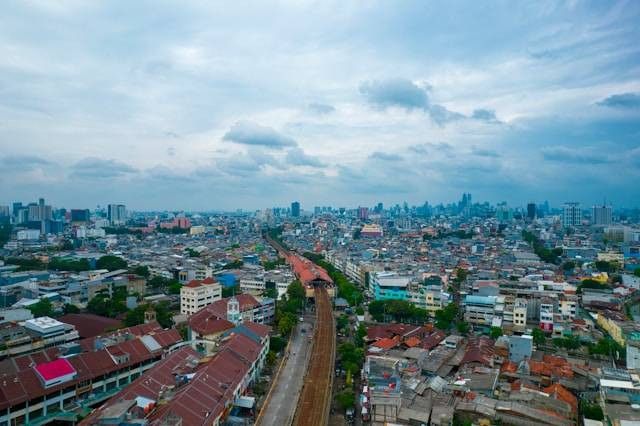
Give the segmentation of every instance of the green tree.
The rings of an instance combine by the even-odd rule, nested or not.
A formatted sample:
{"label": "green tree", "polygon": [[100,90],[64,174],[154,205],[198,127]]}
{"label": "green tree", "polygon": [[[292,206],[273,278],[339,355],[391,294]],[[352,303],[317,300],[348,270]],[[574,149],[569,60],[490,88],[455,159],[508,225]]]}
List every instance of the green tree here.
{"label": "green tree", "polygon": [[465,335],[468,333],[469,329],[469,325],[467,322],[463,321],[460,321],[456,323],[456,325],[457,331],[461,334]]}
{"label": "green tree", "polygon": [[69,258],[55,257],[51,259],[48,268],[58,271],[71,271],[75,272],[86,271],[90,270],[90,265],[87,259],[75,259]]}
{"label": "green tree", "polygon": [[595,266],[598,271],[602,272],[613,273],[619,270],[620,269],[620,265],[616,262],[613,261],[611,262],[603,260],[600,260],[595,262]]}
{"label": "green tree", "polygon": [[222,289],[222,296],[223,298],[232,297],[230,296],[241,294],[241,290],[239,284],[237,284],[233,286],[223,286]]}
{"label": "green tree", "polygon": [[66,303],[63,308],[63,313],[66,314],[75,314],[80,313],[80,309],[75,305]]}
{"label": "green tree", "polygon": [[40,317],[46,316],[53,317],[54,313],[52,305],[49,299],[45,298],[36,303],[32,305],[28,306],[28,308],[31,312],[35,318]]}
{"label": "green tree", "polygon": [[270,350],[274,351],[274,352],[278,353],[284,349],[286,347],[287,343],[286,339],[283,338],[279,336],[273,336],[270,340]]}
{"label": "green tree", "polygon": [[99,258],[96,263],[96,269],[106,269],[112,271],[122,269],[127,269],[127,262],[120,257],[112,255],[106,255]]}
{"label": "green tree", "polygon": [[356,332],[356,344],[359,348],[364,346],[364,338],[367,334],[367,332],[366,328],[363,324],[359,324],[359,325]]}
{"label": "green tree", "polygon": [[266,360],[268,365],[272,366],[276,363],[277,357],[276,353],[273,351],[269,351],[267,354]]}
{"label": "green tree", "polygon": [[634,275],[638,277],[640,277],[640,267],[635,269],[634,270]]}
{"label": "green tree", "polygon": [[363,307],[359,306],[358,306],[355,311],[356,315],[360,316],[364,315],[365,312]]}
{"label": "green tree", "polygon": [[562,269],[565,271],[569,271],[574,269],[576,265],[574,261],[565,261],[562,265]]}
{"label": "green tree", "polygon": [[503,335],[503,332],[501,328],[499,327],[491,327],[490,336],[493,340],[497,339]]}
{"label": "green tree", "polygon": [[289,300],[296,299],[304,299],[305,297],[305,291],[300,281],[296,280],[295,279],[287,288],[287,296]]}
{"label": "green tree", "polygon": [[600,421],[604,421],[604,415],[601,407],[598,403],[593,404],[581,399],[579,405],[580,411],[584,417],[594,420]]}
{"label": "green tree", "polygon": [[354,407],[355,403],[355,397],[353,391],[349,390],[336,394],[336,401],[341,408],[341,409],[345,411],[350,408]]}
{"label": "green tree", "polygon": [[0,248],[11,239],[12,231],[13,230],[12,225],[8,224],[4,224],[0,225]]}
{"label": "green tree", "polygon": [[349,317],[346,315],[344,314],[340,316],[337,321],[337,327],[339,330],[348,328],[349,322]]}
{"label": "green tree", "polygon": [[278,331],[283,335],[288,336],[291,332],[298,322],[298,318],[295,314],[288,312],[284,312],[278,322]]}
{"label": "green tree", "polygon": [[139,265],[129,269],[129,273],[133,274],[147,278],[150,276],[150,272],[148,267],[145,265]]}
{"label": "green tree", "polygon": [[532,339],[535,345],[542,345],[546,342],[546,337],[544,333],[540,328],[536,327],[535,327],[532,332]]}
{"label": "green tree", "polygon": [[[180,294],[180,290],[182,286],[178,281],[172,281],[168,286],[168,293],[171,294]],[[224,288],[223,286],[223,290],[224,292]]]}
{"label": "green tree", "polygon": [[581,282],[578,286],[576,292],[577,294],[581,294],[583,290],[583,289],[587,288],[596,289],[605,289],[609,288],[607,284],[602,283],[596,280],[592,279],[588,278],[590,279],[585,279],[581,281]]}

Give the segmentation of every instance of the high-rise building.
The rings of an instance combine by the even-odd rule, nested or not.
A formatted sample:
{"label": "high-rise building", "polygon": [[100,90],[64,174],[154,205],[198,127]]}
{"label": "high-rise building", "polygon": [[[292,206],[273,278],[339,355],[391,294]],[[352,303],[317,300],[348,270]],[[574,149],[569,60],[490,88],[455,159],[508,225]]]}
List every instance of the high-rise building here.
{"label": "high-rise building", "polygon": [[12,215],[17,218],[19,210],[21,210],[23,206],[22,207],[22,202],[14,202],[12,206]]}
{"label": "high-rise building", "polygon": [[107,219],[111,225],[120,225],[126,223],[126,209],[125,205],[119,204],[109,204],[107,208]]}
{"label": "high-rise building", "polygon": [[582,218],[580,204],[576,202],[568,202],[564,204],[562,214],[562,220],[563,226],[580,226]]}
{"label": "high-rise building", "polygon": [[368,208],[366,207],[359,207],[358,212],[358,218],[363,221],[368,219]]}
{"label": "high-rise building", "polygon": [[296,201],[291,203],[291,217],[300,217],[300,203]]}
{"label": "high-rise building", "polygon": [[71,220],[72,224],[85,224],[89,222],[90,220],[90,211],[87,209],[71,209]]}
{"label": "high-rise building", "polygon": [[611,206],[601,205],[603,206],[593,206],[592,211],[592,225],[612,225],[612,210]]}
{"label": "high-rise building", "polygon": [[10,216],[10,210],[9,206],[0,206],[0,217],[6,217]]}
{"label": "high-rise building", "polygon": [[534,203],[528,203],[527,206],[527,218],[530,220],[534,220],[536,217],[536,204]]}

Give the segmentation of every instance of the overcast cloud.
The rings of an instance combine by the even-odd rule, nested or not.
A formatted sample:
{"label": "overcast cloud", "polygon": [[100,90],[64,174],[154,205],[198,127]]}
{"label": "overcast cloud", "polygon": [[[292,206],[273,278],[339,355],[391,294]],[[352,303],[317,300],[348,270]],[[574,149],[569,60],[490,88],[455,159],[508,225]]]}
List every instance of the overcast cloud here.
{"label": "overcast cloud", "polygon": [[296,198],[309,210],[315,205],[367,205],[407,201],[412,204],[457,201],[463,192],[472,192],[474,200],[503,201],[519,206],[530,201],[558,203],[575,199],[589,205],[605,197],[616,205],[637,205],[640,196],[640,57],[640,3],[587,1],[563,2],[342,2],[152,2],[9,1],[4,3],[0,26],[0,205],[45,197],[54,205],[76,208],[121,201],[134,209],[254,209],[288,204]]}

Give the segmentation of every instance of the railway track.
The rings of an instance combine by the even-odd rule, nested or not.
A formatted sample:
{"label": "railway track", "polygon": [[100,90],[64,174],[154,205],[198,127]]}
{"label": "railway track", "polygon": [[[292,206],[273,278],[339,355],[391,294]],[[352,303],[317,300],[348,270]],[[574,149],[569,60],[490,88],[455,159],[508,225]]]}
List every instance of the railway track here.
{"label": "railway track", "polygon": [[318,286],[315,290],[316,310],[316,324],[312,352],[302,393],[299,399],[293,423],[294,426],[327,426],[331,400],[333,372],[333,366],[335,355],[335,336],[331,303],[326,289]]}

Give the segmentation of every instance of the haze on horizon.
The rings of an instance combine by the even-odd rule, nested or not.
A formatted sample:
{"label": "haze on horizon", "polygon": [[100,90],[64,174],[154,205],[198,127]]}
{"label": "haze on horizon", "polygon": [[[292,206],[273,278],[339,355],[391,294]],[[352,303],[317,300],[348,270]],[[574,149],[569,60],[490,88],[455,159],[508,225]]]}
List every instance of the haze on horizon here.
{"label": "haze on horizon", "polygon": [[580,201],[587,206],[605,199],[615,206],[637,206],[640,192],[640,3],[635,1],[437,2],[232,2],[100,2],[5,1],[0,22],[0,202],[31,201],[42,195],[55,206],[86,207],[118,201],[138,210],[153,209],[214,210],[276,206],[299,200],[306,209],[316,205],[367,205],[407,201],[412,204],[458,201],[462,192],[472,192],[475,201],[549,202]]}

